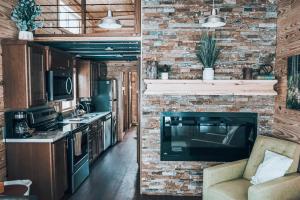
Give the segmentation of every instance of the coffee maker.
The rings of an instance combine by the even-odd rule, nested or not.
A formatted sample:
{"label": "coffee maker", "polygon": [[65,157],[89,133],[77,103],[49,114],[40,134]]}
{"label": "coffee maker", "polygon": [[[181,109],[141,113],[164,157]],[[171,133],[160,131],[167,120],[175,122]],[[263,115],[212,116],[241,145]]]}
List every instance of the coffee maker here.
{"label": "coffee maker", "polygon": [[29,127],[27,121],[27,113],[24,111],[9,111],[5,112],[5,138],[28,138],[32,136],[29,132]]}

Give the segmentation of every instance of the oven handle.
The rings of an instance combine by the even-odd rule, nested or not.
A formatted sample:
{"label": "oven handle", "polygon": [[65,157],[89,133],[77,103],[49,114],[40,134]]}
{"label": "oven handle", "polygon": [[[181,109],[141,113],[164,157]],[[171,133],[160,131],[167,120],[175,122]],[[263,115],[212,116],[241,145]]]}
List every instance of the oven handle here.
{"label": "oven handle", "polygon": [[72,175],[74,172],[74,156],[73,158],[74,152],[74,141],[73,136],[69,136],[69,138],[67,140],[68,156],[67,155],[68,159],[69,173]]}
{"label": "oven handle", "polygon": [[68,77],[65,84],[66,91],[69,96],[72,92],[73,88],[72,79],[69,77]]}

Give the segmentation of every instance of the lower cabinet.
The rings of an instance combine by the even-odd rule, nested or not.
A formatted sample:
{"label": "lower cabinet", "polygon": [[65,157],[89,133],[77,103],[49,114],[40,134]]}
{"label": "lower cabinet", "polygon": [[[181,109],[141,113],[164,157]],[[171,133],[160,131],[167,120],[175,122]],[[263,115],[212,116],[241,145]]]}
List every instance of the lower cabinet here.
{"label": "lower cabinet", "polygon": [[47,200],[58,200],[63,198],[65,192],[68,188],[67,175],[67,155],[66,148],[67,142],[65,138],[53,143],[7,143],[7,172],[8,180],[26,179],[30,179],[32,181],[31,192],[29,192],[33,195],[37,195],[38,199]]}
{"label": "lower cabinet", "polygon": [[103,132],[104,132],[103,125],[103,121],[100,119],[91,124],[90,126],[89,141],[89,161],[90,165],[98,158],[103,151],[104,150],[103,137],[104,137]]}

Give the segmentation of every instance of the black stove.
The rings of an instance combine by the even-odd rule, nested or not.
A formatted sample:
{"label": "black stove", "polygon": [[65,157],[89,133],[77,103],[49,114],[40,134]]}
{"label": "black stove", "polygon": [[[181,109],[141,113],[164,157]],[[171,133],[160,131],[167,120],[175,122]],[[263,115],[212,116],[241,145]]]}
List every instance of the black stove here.
{"label": "black stove", "polygon": [[47,108],[43,108],[32,110],[31,109],[28,113],[28,120],[30,128],[36,129],[34,130],[38,132],[45,131],[57,131],[55,130],[66,132],[72,132],[77,130],[81,128],[87,124],[81,123],[73,123],[71,124],[61,123],[57,120],[58,114],[54,108],[55,107],[45,107]]}
{"label": "black stove", "polygon": [[29,126],[35,129],[36,132],[42,132],[61,131],[65,133],[69,133],[67,137],[67,149],[68,169],[69,189],[70,193],[74,193],[78,188],[83,181],[89,176],[88,138],[89,132],[89,125],[84,123],[61,123],[57,120],[58,114],[53,107],[45,107],[47,108],[36,109],[28,111],[28,118]]}

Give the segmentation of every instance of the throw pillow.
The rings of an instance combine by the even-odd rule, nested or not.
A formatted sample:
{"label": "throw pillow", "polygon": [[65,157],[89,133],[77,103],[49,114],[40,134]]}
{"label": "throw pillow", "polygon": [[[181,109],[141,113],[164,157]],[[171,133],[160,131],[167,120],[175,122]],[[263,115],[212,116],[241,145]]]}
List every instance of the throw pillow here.
{"label": "throw pillow", "polygon": [[287,157],[273,152],[268,150],[266,150],[263,162],[260,164],[257,170],[255,175],[251,178],[251,183],[255,185],[256,184],[258,184],[266,182],[280,177],[283,177],[291,165],[293,161],[293,160]]}

